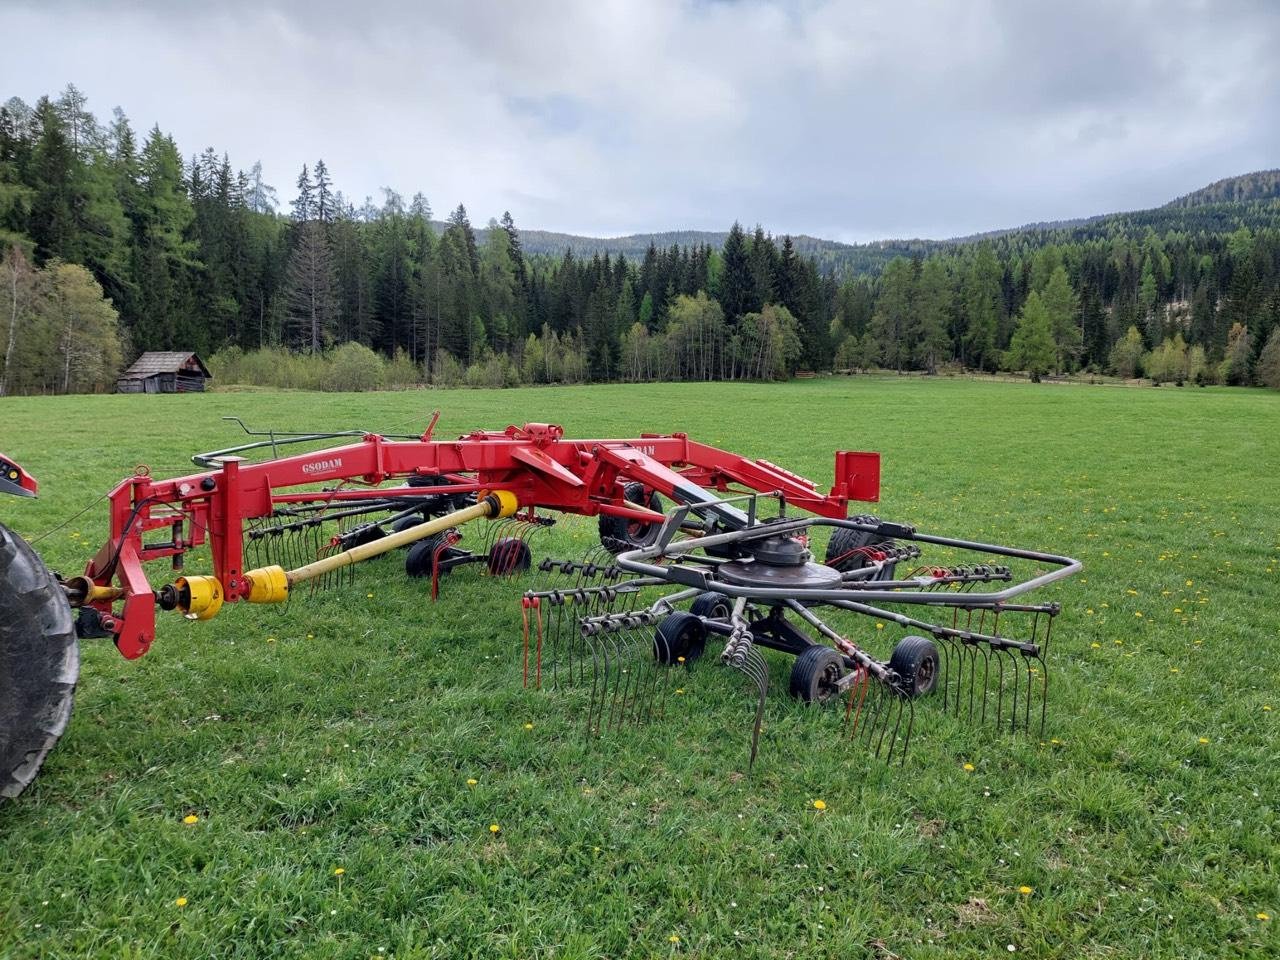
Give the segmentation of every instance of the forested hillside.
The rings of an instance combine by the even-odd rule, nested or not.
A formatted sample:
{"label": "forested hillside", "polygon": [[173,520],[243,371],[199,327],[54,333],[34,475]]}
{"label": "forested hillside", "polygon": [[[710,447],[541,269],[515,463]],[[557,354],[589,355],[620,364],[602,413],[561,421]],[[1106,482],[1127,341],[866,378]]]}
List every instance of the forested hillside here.
{"label": "forested hillside", "polygon": [[438,225],[425,195],[384,190],[379,200],[347,198],[322,160],[308,162],[287,190],[265,184],[259,164],[243,170],[212,148],[188,156],[157,126],[140,136],[120,110],[101,123],[74,87],[30,106],[15,98],[0,108],[0,280],[0,393],[107,389],[119,365],[146,349],[195,349],[211,359],[222,378],[276,382],[295,356],[328,356],[336,345],[371,384],[382,381],[493,384],[620,379],[784,378],[798,369],[1011,369],[1039,375],[1085,369],[1166,379],[1280,384],[1280,200],[1266,197],[1266,173],[1244,188],[1211,187],[1194,203],[946,241],[918,241],[850,246],[733,227],[724,236],[676,233],[616,252],[571,244],[552,253],[552,235],[520,231],[509,214],[477,231],[461,203]]}

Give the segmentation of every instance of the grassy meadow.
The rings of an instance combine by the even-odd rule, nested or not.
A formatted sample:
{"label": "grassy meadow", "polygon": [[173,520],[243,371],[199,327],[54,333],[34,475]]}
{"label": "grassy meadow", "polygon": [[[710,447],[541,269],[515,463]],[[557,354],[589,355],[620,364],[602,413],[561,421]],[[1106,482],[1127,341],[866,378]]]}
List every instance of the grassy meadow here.
{"label": "grassy meadow", "polygon": [[[436,604],[395,553],[362,567],[354,585],[276,608],[229,607],[207,624],[164,615],[151,654],[126,663],[106,641],[86,641],[75,717],[33,788],[0,810],[0,958],[714,957],[1265,957],[1280,951],[1280,395],[1249,390],[1020,384],[890,378],[816,379],[788,384],[694,384],[355,394],[264,393],[0,399],[0,446],[41,480],[41,499],[0,501],[0,520],[32,538],[75,514],[143,462],[157,475],[191,472],[191,453],[238,442],[228,414],[261,426],[415,432],[441,407],[440,436],[528,421],[561,422],[572,437],[673,431],[773,461],[829,485],[835,449],[877,449],[883,456],[882,516],[935,532],[1055,550],[1084,559],[1084,573],[1044,592],[1064,605],[1050,649],[1050,706],[1046,736],[996,734],[920,705],[908,763],[887,767],[841,736],[838,712],[802,709],[785,696],[791,659],[771,652],[772,686],[759,762],[745,775],[752,698],[738,674],[699,662],[660,722],[592,739],[583,734],[580,696],[520,689],[518,596],[524,587],[465,568],[448,577]],[[106,534],[102,503],[38,544],[50,567],[76,573]],[[590,546],[592,527],[579,522],[548,538],[561,550]],[[853,640],[887,651],[890,632]]]}

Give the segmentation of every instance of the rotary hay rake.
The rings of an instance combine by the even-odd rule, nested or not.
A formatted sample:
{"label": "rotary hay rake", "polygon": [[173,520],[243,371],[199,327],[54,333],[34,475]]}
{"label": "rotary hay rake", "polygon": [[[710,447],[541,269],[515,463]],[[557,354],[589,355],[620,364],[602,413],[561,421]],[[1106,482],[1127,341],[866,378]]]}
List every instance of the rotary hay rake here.
{"label": "rotary hay rake", "polygon": [[[879,500],[880,457],[873,453],[837,451],[831,492],[766,460],[743,457],[675,434],[604,440],[567,440],[559,426],[537,423],[436,441],[437,413],[421,436],[248,430],[248,442],[192,457],[202,473],[158,481],[143,466],[109,492],[110,536],[77,577],[52,573],[24,540],[0,524],[0,796],[15,796],[30,783],[69,721],[82,640],[108,637],[128,660],[143,656],[156,638],[156,609],[208,621],[231,602],[286,603],[300,590],[336,586],[361,562],[403,547],[406,574],[430,580],[433,597],[447,574],[473,563],[495,577],[526,577],[532,586],[519,597],[520,669],[525,687],[563,690],[585,708],[584,728],[591,736],[664,717],[667,696],[705,654],[745,676],[756,694],[750,729],[750,764],[755,762],[771,672],[763,649],[793,655],[789,692],[805,703],[841,703],[847,733],[890,761],[907,757],[919,697],[929,696],[945,712],[1010,730],[1044,726],[1048,687],[1047,650],[1058,603],[1023,603],[1023,595],[1078,572],[1081,564],[1065,556],[933,535],[849,510],[851,502]],[[582,557],[533,559],[539,534],[574,516],[594,519],[593,544]],[[870,620],[910,630],[883,658],[862,645]],[[36,481],[12,460],[0,456],[0,492],[34,497]],[[173,580],[153,590],[143,565],[167,559]],[[186,555],[206,548],[211,572],[186,574]],[[466,524],[487,521],[472,543]],[[825,538],[824,563],[810,552]]]}

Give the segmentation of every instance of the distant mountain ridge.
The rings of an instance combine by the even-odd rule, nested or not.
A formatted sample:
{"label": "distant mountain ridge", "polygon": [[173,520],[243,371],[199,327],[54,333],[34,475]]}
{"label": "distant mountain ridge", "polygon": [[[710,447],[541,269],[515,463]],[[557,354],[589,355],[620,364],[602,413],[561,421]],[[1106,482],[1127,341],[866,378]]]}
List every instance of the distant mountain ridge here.
{"label": "distant mountain ridge", "polygon": [[[814,257],[824,270],[841,275],[879,272],[886,262],[900,256],[915,256],[1008,235],[1025,234],[1032,243],[1050,242],[1051,235],[1060,234],[1063,240],[1081,240],[1123,231],[1152,229],[1159,233],[1170,230],[1229,232],[1240,227],[1280,227],[1280,169],[1271,169],[1225,178],[1156,208],[1055,221],[1040,222],[941,240],[919,239],[892,239],[853,244],[804,235],[791,236],[798,254]],[[592,237],[524,228],[519,229],[523,250],[530,255],[561,256],[570,250],[576,258],[620,254],[632,260],[642,259],[651,243],[659,249],[703,245],[718,249],[724,244],[728,231],[681,230],[610,237]],[[482,241],[487,229],[479,228],[476,234]],[[443,230],[448,224],[436,221],[436,230]]]}

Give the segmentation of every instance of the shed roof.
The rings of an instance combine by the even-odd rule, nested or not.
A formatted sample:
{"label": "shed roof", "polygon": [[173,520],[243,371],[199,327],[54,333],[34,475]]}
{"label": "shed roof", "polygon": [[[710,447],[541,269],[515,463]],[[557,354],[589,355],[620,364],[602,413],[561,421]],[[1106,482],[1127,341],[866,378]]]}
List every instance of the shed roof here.
{"label": "shed roof", "polygon": [[187,351],[156,351],[143,353],[126,371],[120,375],[120,379],[143,379],[157,374],[185,372],[192,373],[198,372],[209,379],[213,377],[196,353]]}

